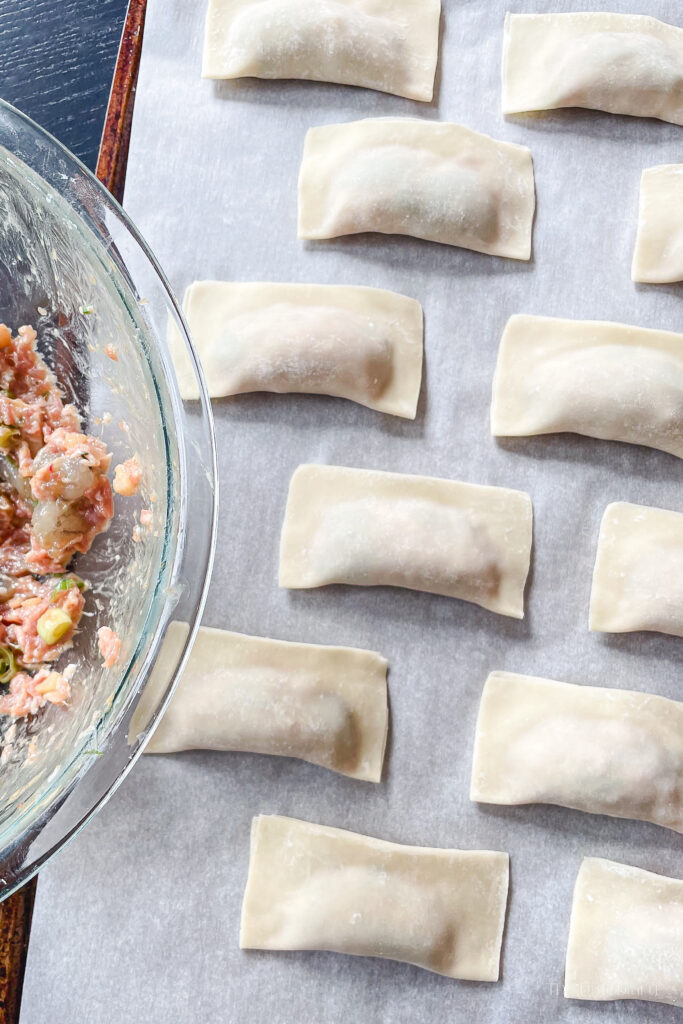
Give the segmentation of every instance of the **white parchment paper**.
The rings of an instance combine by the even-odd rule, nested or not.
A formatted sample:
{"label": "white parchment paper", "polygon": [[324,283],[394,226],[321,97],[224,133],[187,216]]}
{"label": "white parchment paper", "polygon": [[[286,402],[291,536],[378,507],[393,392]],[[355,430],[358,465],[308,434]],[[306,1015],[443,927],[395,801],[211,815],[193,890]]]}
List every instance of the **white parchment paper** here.
{"label": "white parchment paper", "polygon": [[[563,967],[573,884],[583,854],[602,856],[683,877],[682,837],[653,826],[547,807],[481,808],[468,801],[473,732],[486,673],[497,668],[583,683],[640,689],[682,699],[682,640],[652,634],[609,636],[588,634],[588,603],[599,520],[608,501],[625,500],[683,510],[682,463],[656,451],[565,436],[496,443],[488,434],[490,390],[498,343],[506,318],[516,312],[611,320],[683,331],[682,287],[634,286],[629,275],[642,167],[683,160],[683,129],[659,122],[575,110],[505,121],[500,114],[500,57],[505,0],[445,0],[436,103],[424,105],[369,91],[321,84],[253,81],[214,83],[200,79],[204,0],[149,0],[125,202],[180,294],[193,278],[364,284],[399,290],[423,302],[426,324],[426,376],[414,424],[324,397],[253,395],[216,403],[222,499],[216,567],[205,623],[285,639],[373,648],[390,660],[391,733],[384,782],[377,786],[355,782],[300,762],[251,755],[198,753],[143,759],[109,805],[40,876],[24,997],[23,1024],[90,1022],[248,1022],[252,1024],[372,1024],[561,1021],[675,1021],[679,1010],[651,1003],[575,1003],[562,997]],[[454,982],[403,964],[322,953],[248,953],[238,950],[239,912],[247,872],[250,819],[257,812],[278,812],[406,843],[506,850],[511,853],[511,888],[500,983],[493,985]],[[408,591],[335,587],[291,593],[277,589],[278,540],[290,475],[305,460],[426,474],[529,490],[535,508],[535,543],[526,619],[520,623],[457,601]],[[310,125],[392,114],[451,120],[533,149],[537,187],[534,260],[525,264],[404,238],[360,237],[306,245],[296,238],[296,181],[305,131]],[[609,0],[612,10],[650,13],[674,23],[683,21],[678,0]],[[514,11],[559,10],[561,3],[512,1]],[[604,0],[583,0],[578,9],[602,9]]]}

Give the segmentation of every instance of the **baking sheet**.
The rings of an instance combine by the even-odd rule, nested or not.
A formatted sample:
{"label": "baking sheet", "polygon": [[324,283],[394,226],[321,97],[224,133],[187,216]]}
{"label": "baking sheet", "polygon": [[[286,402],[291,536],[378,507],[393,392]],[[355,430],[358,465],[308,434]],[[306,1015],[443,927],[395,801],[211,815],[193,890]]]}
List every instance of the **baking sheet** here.
{"label": "baking sheet", "polygon": [[[474,725],[485,675],[497,668],[583,683],[649,690],[682,700],[680,639],[655,635],[598,636],[587,631],[588,602],[599,520],[608,501],[625,500],[683,510],[680,461],[646,449],[562,436],[496,443],[487,432],[491,381],[501,330],[512,312],[613,320],[681,331],[681,287],[634,286],[629,275],[642,167],[683,160],[682,129],[663,123],[575,110],[505,121],[500,114],[500,54],[504,11],[561,10],[559,3],[445,0],[436,103],[425,105],[369,91],[321,84],[253,81],[214,83],[199,78],[205,2],[149,0],[125,202],[180,294],[193,278],[367,284],[402,291],[424,303],[427,371],[414,424],[326,397],[251,395],[215,403],[222,499],[215,575],[204,621],[209,625],[285,639],[375,648],[390,659],[391,730],[384,782],[378,786],[353,781],[300,762],[251,755],[199,753],[144,758],[104,810],[40,875],[21,1021],[35,1024],[81,1021],[337,1023],[568,1021],[674,1021],[677,1009],[648,1003],[575,1003],[562,998],[563,967],[573,884],[583,854],[602,856],[683,877],[682,837],[651,825],[538,806],[511,808],[476,806],[467,800]],[[250,818],[259,812],[288,814],[409,844],[509,850],[511,889],[500,984],[453,982],[407,965],[324,953],[246,953],[237,949],[240,906],[247,870]],[[277,550],[288,482],[297,464],[307,461],[428,474],[529,490],[535,509],[535,542],[526,619],[521,623],[454,600],[409,591],[336,587],[290,593],[277,588]],[[538,197],[533,260],[529,265],[408,239],[367,236],[306,245],[296,239],[296,182],[305,131],[309,125],[394,114],[451,120],[533,149]],[[649,0],[648,13],[679,24],[682,10],[676,0]],[[609,0],[613,11],[640,12],[645,5],[627,0]],[[600,10],[605,0],[582,0],[580,8]]]}

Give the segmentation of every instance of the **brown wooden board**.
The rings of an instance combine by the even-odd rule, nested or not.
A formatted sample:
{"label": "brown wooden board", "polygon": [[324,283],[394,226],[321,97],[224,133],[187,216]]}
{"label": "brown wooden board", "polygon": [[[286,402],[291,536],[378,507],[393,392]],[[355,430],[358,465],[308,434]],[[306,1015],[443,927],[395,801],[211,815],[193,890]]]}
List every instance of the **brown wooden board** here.
{"label": "brown wooden board", "polygon": [[[131,125],[142,43],[146,5],[146,0],[130,0],[121,40],[103,131],[96,171],[98,178],[120,203],[123,196]],[[37,879],[33,878],[19,891],[0,904],[0,1024],[19,1024],[21,997]]]}
{"label": "brown wooden board", "polygon": [[20,890],[0,905],[0,1024],[18,1024],[19,1019],[21,996],[36,886],[36,879],[32,879]]}
{"label": "brown wooden board", "polygon": [[121,42],[100,147],[96,171],[97,177],[120,203],[123,195],[135,96],[141,53],[147,0],[130,0]]}

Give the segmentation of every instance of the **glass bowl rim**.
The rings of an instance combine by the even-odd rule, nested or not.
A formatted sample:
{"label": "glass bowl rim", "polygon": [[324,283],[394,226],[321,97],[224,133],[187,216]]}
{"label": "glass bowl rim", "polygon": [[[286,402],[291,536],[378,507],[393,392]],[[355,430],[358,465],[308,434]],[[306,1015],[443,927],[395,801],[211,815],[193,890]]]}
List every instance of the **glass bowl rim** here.
{"label": "glass bowl rim", "polygon": [[[90,169],[62,143],[30,117],[0,97],[0,110],[10,123],[15,122],[55,151],[76,173],[84,177],[139,250],[161,289],[167,306],[173,312],[198,382],[200,393],[199,404],[210,449],[205,453],[212,499],[208,527],[208,546],[194,601],[194,612],[180,657],[176,661],[163,698],[149,721],[138,733],[135,746],[126,762],[80,816],[75,824],[34,858],[29,855],[10,879],[3,878],[0,893],[0,903],[19,889],[76,836],[113,795],[136,763],[171,698],[191,651],[201,620],[209,589],[216,550],[219,495],[216,438],[211,404],[202,367],[194,347],[183,311],[154,253],[120,203]],[[0,868],[3,864],[2,858],[23,840],[28,832],[52,810],[56,813],[88,774],[87,766],[72,778],[57,799],[48,803],[40,816],[30,822],[26,829],[0,851]],[[152,631],[152,643],[156,648],[150,662],[143,665],[126,701],[127,708],[144,691],[144,668],[148,678],[160,653],[159,634],[163,616],[159,615]],[[174,425],[180,441],[183,435],[176,407],[180,401],[176,381],[166,380],[174,400],[171,404]],[[124,707],[105,735],[110,738],[126,719]],[[181,512],[180,531],[187,529],[188,505]],[[34,166],[31,171],[45,181],[46,186],[54,191],[55,186]],[[102,238],[88,225],[96,244],[102,244]],[[158,342],[158,332],[149,331],[151,338]]]}

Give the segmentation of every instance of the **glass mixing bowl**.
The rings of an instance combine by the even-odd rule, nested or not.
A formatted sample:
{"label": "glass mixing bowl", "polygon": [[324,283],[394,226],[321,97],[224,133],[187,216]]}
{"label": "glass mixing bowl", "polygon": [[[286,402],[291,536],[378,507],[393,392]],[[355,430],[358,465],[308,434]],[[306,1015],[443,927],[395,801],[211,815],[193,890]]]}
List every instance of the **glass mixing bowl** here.
{"label": "glass mixing bowl", "polygon": [[[73,663],[72,698],[67,707],[49,705],[33,719],[0,718],[0,900],[17,888],[74,835],[114,791],[134,762],[169,699],[193,639],[206,596],[214,550],[217,497],[213,422],[204,382],[178,306],[155,259],[120,207],[83,165],[30,120],[0,100],[0,319],[13,329],[31,323],[38,331],[38,348],[83,416],[84,430],[105,440],[116,464],[136,453],[144,473],[138,496],[115,499],[115,515],[108,532],[97,538],[89,554],[75,558],[72,568],[89,583],[86,610],[73,647],[59,664]],[[198,381],[201,400],[185,405],[179,395],[165,339],[169,321],[177,326]],[[97,651],[96,630],[104,624],[114,629],[124,641],[116,667],[105,670]],[[140,525],[141,509],[152,509],[152,528]],[[172,620],[186,624],[166,632]]]}

